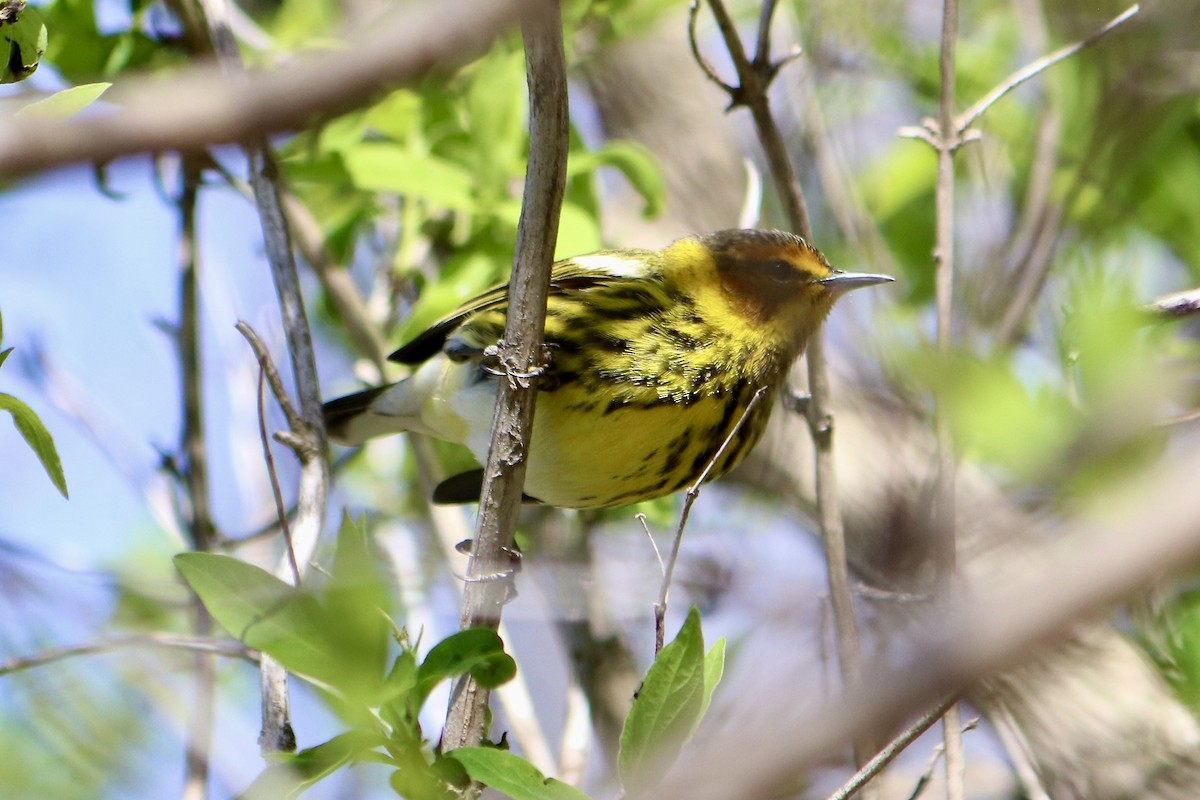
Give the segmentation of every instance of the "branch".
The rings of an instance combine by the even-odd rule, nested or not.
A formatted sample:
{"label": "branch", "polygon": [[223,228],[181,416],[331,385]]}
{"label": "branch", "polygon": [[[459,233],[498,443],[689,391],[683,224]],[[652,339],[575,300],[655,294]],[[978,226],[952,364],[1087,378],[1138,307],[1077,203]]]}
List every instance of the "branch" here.
{"label": "branch", "polygon": [[[823,329],[819,328],[810,338],[806,350],[810,398],[807,404],[807,419],[814,444],[818,516],[825,550],[831,600],[837,632],[838,658],[844,692],[853,693],[861,682],[861,650],[847,566],[844,527],[836,485],[833,452],[833,420],[830,411],[830,385],[825,358]],[[731,98],[731,106],[744,105],[750,109],[779,196],[792,230],[811,243],[812,232],[804,197],[781,132],[771,112],[766,92],[780,65],[769,62],[770,31],[760,29],[755,61],[748,61],[733,21],[721,0],[708,0],[738,75],[740,86],[727,88]],[[874,748],[867,738],[855,742],[855,761],[860,767]],[[766,0],[760,23],[769,26],[774,3]],[[694,24],[689,27],[694,52],[699,60],[699,49],[694,43]]]}
{"label": "branch", "polygon": [[1140,5],[1134,4],[1090,36],[1078,42],[1066,46],[1033,62],[1012,74],[958,117],[954,127],[959,134],[963,133],[997,101],[1019,86],[1052,66],[1092,45],[1140,12]]}
{"label": "branch", "polygon": [[1147,306],[1147,311],[1166,319],[1186,318],[1200,314],[1200,288],[1195,288],[1159,297]]}
{"label": "branch", "polygon": [[485,50],[509,25],[528,0],[441,0],[408,7],[373,26],[376,32],[354,40],[350,46],[298,57],[283,68],[244,75],[230,74],[218,66],[192,67],[167,80],[153,77],[120,81],[105,97],[122,108],[114,113],[89,115],[68,120],[30,117],[0,119],[0,174],[9,179],[80,161],[103,162],[131,154],[167,150],[196,151],[212,144],[255,140],[268,134],[301,129],[318,117],[335,115],[366,104],[389,86],[414,83],[432,71],[462,64]]}
{"label": "branch", "polygon": [[[949,355],[952,346],[954,261],[954,199],[955,177],[954,154],[961,137],[957,131],[947,139],[947,133],[954,125],[955,71],[955,48],[958,29],[958,0],[944,0],[940,58],[940,93],[937,152],[935,275],[936,296],[937,346],[940,355]],[[956,463],[950,421],[944,397],[938,391],[934,398],[934,421],[937,444],[936,491],[932,524],[934,577],[937,601],[945,603],[956,579],[957,555],[955,520]],[[943,720],[947,800],[963,800],[964,763],[958,706],[952,703]]]}
{"label": "branch", "polygon": [[[687,490],[680,516],[674,536],[672,549],[663,571],[663,577],[658,598],[654,606],[655,622],[655,656],[662,650],[665,636],[665,618],[669,591],[684,531],[691,509],[699,495],[701,486],[708,478],[712,470],[724,454],[766,392],[766,387],[761,387],[755,393],[720,445],[708,461],[698,478]],[[646,524],[645,515],[637,515],[645,528]],[[660,555],[659,562],[662,567],[662,560]],[[653,537],[649,537],[653,546]],[[659,555],[656,547],[655,554]]]}
{"label": "branch", "polygon": [[302,580],[302,573],[296,558],[288,511],[285,506],[266,423],[265,384],[270,382],[273,393],[282,407],[292,429],[303,429],[303,422],[292,405],[268,351],[258,335],[248,323],[240,320],[235,327],[247,340],[255,354],[260,367],[257,396],[257,412],[260,440],[276,510],[276,524],[283,536],[285,549],[293,585],[300,587]]}
{"label": "branch", "polygon": [[151,633],[108,638],[80,645],[51,648],[31,656],[15,658],[0,664],[0,677],[83,655],[103,654],[126,648],[145,647],[176,649],[191,652],[242,658],[252,661],[256,660],[251,650],[237,642],[218,641],[203,637],[195,637],[175,634]]}
{"label": "branch", "polygon": [[[497,565],[509,564],[526,467],[527,445],[532,428],[537,376],[546,368],[543,339],[549,280],[565,183],[569,126],[561,12],[557,0],[544,0],[521,15],[530,101],[530,158],[525,182],[504,337],[499,344],[499,360],[508,378],[499,381],[491,447],[484,475],[477,529],[469,560],[461,627],[496,627],[510,587],[507,579],[497,579]],[[455,682],[442,743],[446,751],[484,741],[489,694],[468,675]]]}
{"label": "branch", "polygon": [[[985,678],[1013,667],[1069,633],[1073,625],[1103,614],[1139,590],[1195,568],[1200,562],[1200,494],[1195,491],[1195,476],[1200,473],[1200,456],[1190,453],[1153,468],[1138,479],[1136,500],[1121,492],[1122,503],[1111,493],[1102,514],[1087,510],[1063,526],[1060,537],[1033,553],[1021,552],[1007,565],[997,565],[996,574],[1021,576],[1010,582],[982,583],[945,606],[942,615],[921,625],[931,633],[913,644],[914,659],[904,668],[876,670],[856,694],[793,713],[782,709],[767,722],[755,716],[754,727],[730,725],[695,749],[689,760],[705,768],[676,771],[654,795],[707,800],[729,797],[762,798],[798,770],[817,765],[842,744],[927,707],[948,694],[966,690]],[[740,756],[748,751],[757,754],[752,761]]]}
{"label": "branch", "polygon": [[[176,337],[178,347],[182,401],[181,468],[187,502],[180,502],[187,519],[180,520],[188,532],[193,549],[198,552],[209,552],[215,539],[215,530],[210,512],[207,455],[204,429],[198,265],[196,231],[196,200],[201,178],[199,164],[186,156],[182,162],[182,190],[177,204],[180,222],[179,247],[179,288],[180,322]],[[195,695],[192,701],[192,717],[187,736],[185,778],[182,796],[186,800],[199,800],[207,795],[209,762],[214,717],[215,663],[210,654],[198,653],[195,660]],[[192,591],[190,602],[196,636],[205,638],[211,635],[213,619],[196,594]]]}
{"label": "branch", "polygon": [[928,729],[946,714],[958,701],[957,697],[952,697],[924,715],[885,746],[836,792],[827,800],[847,800],[860,790]]}

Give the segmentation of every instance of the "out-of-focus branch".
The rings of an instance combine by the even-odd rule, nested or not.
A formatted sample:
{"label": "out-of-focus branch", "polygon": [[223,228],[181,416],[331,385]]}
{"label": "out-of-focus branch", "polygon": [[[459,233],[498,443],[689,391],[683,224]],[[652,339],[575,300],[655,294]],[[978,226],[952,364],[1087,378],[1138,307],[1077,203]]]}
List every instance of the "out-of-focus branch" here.
{"label": "out-of-focus branch", "polygon": [[[1023,553],[996,573],[1018,577],[981,584],[944,609],[939,621],[923,626],[937,635],[918,642],[915,661],[903,669],[878,671],[854,696],[793,713],[781,710],[764,725],[756,716],[754,728],[728,726],[689,755],[689,762],[705,769],[679,770],[655,795],[711,800],[736,795],[748,798],[766,797],[780,781],[818,763],[845,742],[930,705],[946,693],[961,691],[1018,663],[1062,638],[1072,626],[1093,618],[1148,585],[1194,568],[1200,561],[1200,495],[1193,490],[1200,467],[1200,457],[1190,453],[1148,471],[1121,501],[1111,495],[1103,516],[1085,513],[1062,530],[1062,537],[1032,553]],[[1103,796],[1173,797],[1182,795],[1153,793],[1135,788]],[[1179,751],[1160,754],[1163,765],[1182,756]],[[1195,759],[1195,739],[1183,743]],[[752,762],[740,756],[747,751],[757,754]],[[1147,773],[1144,780],[1155,781],[1159,775]]]}
{"label": "out-of-focus branch", "polygon": [[295,59],[287,68],[248,74],[231,74],[216,66],[189,67],[170,79],[152,78],[123,80],[105,95],[107,100],[122,107],[113,113],[93,114],[68,120],[30,117],[0,119],[0,176],[16,177],[79,161],[104,161],[137,153],[165,150],[197,151],[211,144],[253,140],[268,134],[299,129],[320,116],[330,116],[361,106],[390,85],[414,82],[434,70],[461,64],[480,53],[515,20],[516,12],[530,0],[443,0],[409,6],[377,24],[372,35],[359,33],[351,46]]}
{"label": "out-of-focus branch", "polygon": [[[179,358],[182,406],[181,456],[180,465],[186,496],[181,504],[187,518],[182,521],[196,552],[211,550],[215,535],[209,504],[207,453],[204,430],[198,263],[196,228],[196,200],[201,177],[198,164],[186,156],[182,162],[182,190],[177,204],[180,221],[179,248],[179,287],[180,321],[176,335]],[[215,698],[215,661],[211,654],[196,653],[194,675],[195,695],[191,705],[192,717],[185,745],[185,777],[182,797],[186,800],[202,800],[208,793],[208,772]],[[211,636],[213,619],[194,593],[191,600],[194,631],[199,638]]]}
{"label": "out-of-focus branch", "polygon": [[[861,650],[846,560],[845,540],[833,459],[833,420],[830,410],[830,384],[824,352],[824,334],[819,328],[811,337],[806,350],[810,395],[807,406],[807,417],[814,444],[818,516],[825,550],[831,601],[837,634],[838,659],[844,690],[852,694],[861,683]],[[770,60],[769,29],[776,0],[764,0],[755,61],[748,60],[735,25],[722,0],[708,0],[738,76],[739,86],[725,86],[731,100],[731,106],[744,105],[750,110],[781,202],[786,211],[791,229],[811,243],[812,232],[804,197],[781,132],[770,109],[767,91],[780,66]],[[855,763],[861,767],[874,749],[868,738],[855,741]],[[704,66],[695,45],[694,22],[689,28],[694,53]],[[875,795],[873,784],[865,788],[868,797]],[[694,20],[698,0],[694,0],[691,13]]]}
{"label": "out-of-focus branch", "polygon": [[[529,436],[532,430],[537,377],[546,366],[543,339],[548,289],[566,177],[569,125],[561,11],[557,0],[544,0],[523,12],[521,22],[525,48],[530,102],[530,137],[529,156],[504,335],[497,354],[506,378],[499,381],[491,442],[480,502],[479,518],[468,567],[461,627],[497,627],[501,608],[512,586],[503,574],[511,570],[513,538],[522,496]],[[469,674],[455,682],[442,743],[446,750],[479,744],[486,734],[488,694]]]}
{"label": "out-of-focus branch", "polygon": [[257,660],[253,651],[236,641],[221,641],[200,637],[160,633],[149,633],[107,638],[79,645],[59,647],[44,650],[34,655],[15,658],[0,664],[0,677],[14,673],[79,656],[108,653],[127,648],[144,647],[172,649],[237,658],[242,658],[253,661]]}
{"label": "out-of-focus branch", "polygon": [[1186,318],[1200,314],[1200,288],[1194,288],[1160,297],[1149,304],[1147,310],[1164,318]]}

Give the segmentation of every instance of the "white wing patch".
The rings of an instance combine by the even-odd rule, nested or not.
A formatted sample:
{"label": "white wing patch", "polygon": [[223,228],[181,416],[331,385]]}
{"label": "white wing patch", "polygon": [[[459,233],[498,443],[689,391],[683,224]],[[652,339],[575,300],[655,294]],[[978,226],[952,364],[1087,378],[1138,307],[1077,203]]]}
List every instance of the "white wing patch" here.
{"label": "white wing patch", "polygon": [[621,257],[616,255],[598,254],[579,256],[569,259],[573,264],[587,270],[592,270],[617,277],[646,277],[648,273],[645,261],[641,259]]}

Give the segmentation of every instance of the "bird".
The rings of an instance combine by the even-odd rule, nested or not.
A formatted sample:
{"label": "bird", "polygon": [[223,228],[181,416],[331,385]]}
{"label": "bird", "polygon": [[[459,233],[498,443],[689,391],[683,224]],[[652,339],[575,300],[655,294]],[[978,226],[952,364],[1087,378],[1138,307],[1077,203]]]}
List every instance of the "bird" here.
{"label": "bird", "polygon": [[[575,509],[614,508],[675,493],[701,478],[716,479],[739,464],[761,438],[789,369],[839,297],[851,290],[893,281],[889,276],[840,271],[802,237],[778,230],[730,229],[682,238],[661,249],[608,249],[559,261],[552,265],[544,337],[550,363],[539,383],[524,489],[527,501]],[[412,430],[466,446],[480,463],[486,463],[500,373],[493,355],[504,330],[509,287],[501,284],[471,299],[396,350],[388,359],[414,368],[407,378],[330,401],[322,407],[330,440],[353,447],[377,436]],[[444,480],[433,493],[435,503],[465,503],[478,501],[483,470],[473,470]]]}

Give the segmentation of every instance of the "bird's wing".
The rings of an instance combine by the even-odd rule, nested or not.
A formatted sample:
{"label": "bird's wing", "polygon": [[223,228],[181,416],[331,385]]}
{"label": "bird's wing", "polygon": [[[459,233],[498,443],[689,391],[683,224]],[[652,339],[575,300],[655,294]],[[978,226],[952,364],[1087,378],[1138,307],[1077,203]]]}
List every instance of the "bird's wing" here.
{"label": "bird's wing", "polygon": [[[627,250],[598,253],[566,260],[554,264],[549,290],[550,295],[566,295],[622,279],[627,279],[646,269],[647,257],[654,255],[648,251],[635,251]],[[450,335],[471,316],[481,312],[504,307],[508,304],[509,284],[501,284],[493,287],[468,301],[454,311],[431,326],[387,357],[391,361],[411,365],[420,364],[442,351]]]}

